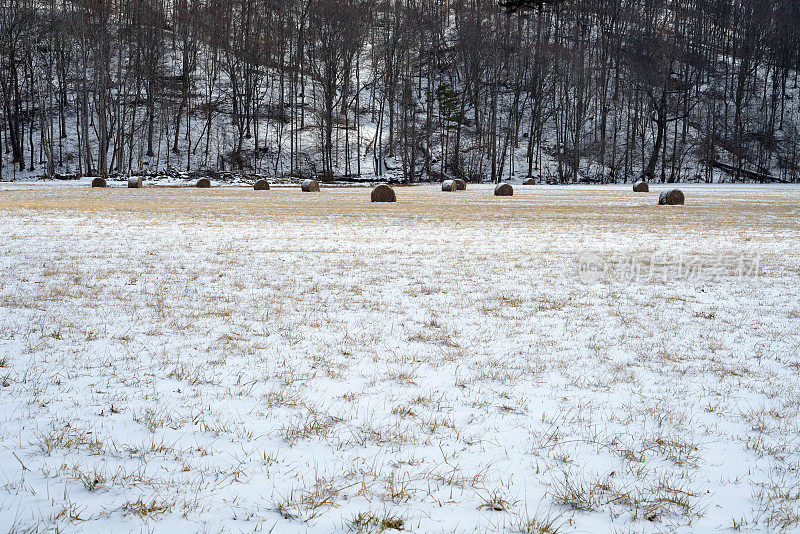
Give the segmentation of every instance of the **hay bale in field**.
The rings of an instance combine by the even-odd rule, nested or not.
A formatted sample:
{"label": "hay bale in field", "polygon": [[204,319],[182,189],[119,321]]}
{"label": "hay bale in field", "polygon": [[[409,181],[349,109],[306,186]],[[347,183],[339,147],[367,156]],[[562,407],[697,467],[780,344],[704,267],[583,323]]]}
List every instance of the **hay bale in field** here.
{"label": "hay bale in field", "polygon": [[268,181],[264,179],[260,179],[255,182],[254,187],[254,191],[259,191],[270,190],[270,186]]}
{"label": "hay bale in field", "polygon": [[649,185],[647,182],[643,181],[637,181],[633,186],[633,191],[639,193],[645,192],[649,192]]}
{"label": "hay bale in field", "polygon": [[536,180],[533,178],[529,178],[523,181],[523,185],[527,186],[536,185]]}
{"label": "hay bale in field", "polygon": [[456,187],[456,190],[460,191],[461,190],[466,190],[467,185],[465,180],[459,179],[453,180]]}
{"label": "hay bale in field", "polygon": [[457,190],[457,187],[454,180],[446,180],[442,182],[442,191],[447,192],[452,192]]}
{"label": "hay bale in field", "polygon": [[107,182],[104,178],[98,177],[94,179],[93,179],[91,183],[91,187],[94,188],[103,188],[107,187]]}
{"label": "hay bale in field", "polygon": [[513,188],[510,184],[504,183],[499,183],[496,187],[494,192],[495,196],[513,196]]}
{"label": "hay bale in field", "polygon": [[685,199],[684,193],[680,190],[676,189],[662,191],[660,195],[658,205],[684,205]]}
{"label": "hay bale in field", "polygon": [[371,202],[396,202],[396,196],[394,190],[389,186],[385,184],[381,184],[374,188],[371,194]]}
{"label": "hay bale in field", "polygon": [[128,180],[128,188],[141,188],[143,185],[143,181],[141,176],[130,176]]}
{"label": "hay bale in field", "polygon": [[202,178],[197,181],[196,186],[198,188],[210,188],[211,184],[210,179],[206,178]]}
{"label": "hay bale in field", "polygon": [[301,184],[301,188],[303,192],[319,192],[320,188],[319,184],[316,180],[310,179],[306,179]]}

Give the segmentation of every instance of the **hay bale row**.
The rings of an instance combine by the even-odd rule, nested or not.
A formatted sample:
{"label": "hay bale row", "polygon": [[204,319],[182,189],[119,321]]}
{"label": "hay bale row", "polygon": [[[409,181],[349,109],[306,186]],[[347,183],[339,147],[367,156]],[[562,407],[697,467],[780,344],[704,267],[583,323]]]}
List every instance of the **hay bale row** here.
{"label": "hay bale row", "polygon": [[678,189],[674,189],[670,190],[666,190],[661,192],[659,199],[658,205],[684,205],[685,201],[685,197],[683,192]]}
{"label": "hay bale row", "polygon": [[394,190],[389,186],[385,184],[381,184],[374,188],[371,194],[371,202],[396,202],[396,196]]}
{"label": "hay bale row", "polygon": [[310,179],[305,179],[301,184],[301,190],[304,192],[319,192],[320,188],[319,184],[316,180]]}
{"label": "hay bale row", "polygon": [[505,183],[501,183],[496,186],[494,193],[495,196],[513,196],[513,187],[509,184]]}
{"label": "hay bale row", "polygon": [[[658,205],[685,205],[685,194],[677,188],[660,192]],[[373,189],[371,196],[371,202],[396,202],[396,196],[394,190],[386,184],[381,184]],[[466,189],[466,182],[461,179],[442,181],[442,191],[456,191]],[[513,187],[507,183],[500,183],[495,187],[494,196],[513,196]],[[319,182],[312,179],[306,179],[301,184],[302,192],[320,192]],[[128,188],[140,188],[144,185],[141,176],[131,176],[128,180]],[[270,186],[268,180],[260,179],[254,183],[254,190],[258,191],[269,190]],[[649,192],[649,185],[643,181],[638,181],[633,186],[633,192]],[[104,178],[99,177],[92,179],[91,188],[107,188],[107,182]],[[200,178],[196,184],[196,188],[211,188],[211,183],[208,178]],[[535,185],[534,178],[524,180],[523,185]]]}

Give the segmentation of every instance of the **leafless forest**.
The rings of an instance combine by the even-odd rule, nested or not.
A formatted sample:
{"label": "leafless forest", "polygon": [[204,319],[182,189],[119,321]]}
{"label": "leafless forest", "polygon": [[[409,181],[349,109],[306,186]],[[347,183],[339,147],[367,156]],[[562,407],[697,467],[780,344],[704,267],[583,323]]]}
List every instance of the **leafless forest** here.
{"label": "leafless forest", "polygon": [[3,178],[234,171],[281,176],[391,176],[408,182],[451,176],[491,181],[528,176],[564,183],[628,181],[642,176],[655,181],[800,181],[800,143],[800,4],[795,0],[626,0],[552,1],[524,6],[493,0],[0,0],[1,161]]}

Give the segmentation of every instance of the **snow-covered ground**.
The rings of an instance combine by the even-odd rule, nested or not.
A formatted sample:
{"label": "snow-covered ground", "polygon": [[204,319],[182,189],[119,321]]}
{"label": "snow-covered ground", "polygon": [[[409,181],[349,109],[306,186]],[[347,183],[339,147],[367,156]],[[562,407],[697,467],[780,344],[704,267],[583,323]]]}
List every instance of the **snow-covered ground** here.
{"label": "snow-covered ground", "polygon": [[487,184],[448,194],[430,186],[397,188],[398,204],[371,204],[366,188],[325,188],[315,195],[288,186],[257,193],[248,188],[91,188],[79,182],[0,185],[0,532],[381,532],[682,532],[798,530],[800,512],[800,187],[685,187],[685,207],[656,207],[659,187],[640,195],[625,187],[517,187],[512,198],[495,198]]}

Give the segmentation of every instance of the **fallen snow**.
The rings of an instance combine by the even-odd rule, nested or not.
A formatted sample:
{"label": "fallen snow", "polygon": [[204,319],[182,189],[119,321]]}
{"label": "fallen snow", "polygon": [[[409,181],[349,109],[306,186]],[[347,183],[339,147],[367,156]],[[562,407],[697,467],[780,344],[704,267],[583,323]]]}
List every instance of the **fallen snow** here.
{"label": "fallen snow", "polygon": [[[34,530],[140,532],[369,532],[400,525],[414,532],[538,532],[551,519],[560,532],[637,532],[798,529],[800,508],[800,187],[683,187],[688,201],[684,207],[657,207],[659,187],[638,195],[626,187],[516,187],[513,198],[495,198],[489,185],[443,194],[438,186],[399,188],[397,205],[372,205],[366,188],[323,188],[320,195],[303,195],[297,186],[256,193],[247,188],[161,188],[92,190],[83,184],[0,184],[0,441],[0,525],[12,531]],[[624,269],[627,257],[719,259],[758,258],[760,271],[741,277],[709,270],[694,276],[581,282],[575,260],[585,251],[599,255],[611,269]]]}

